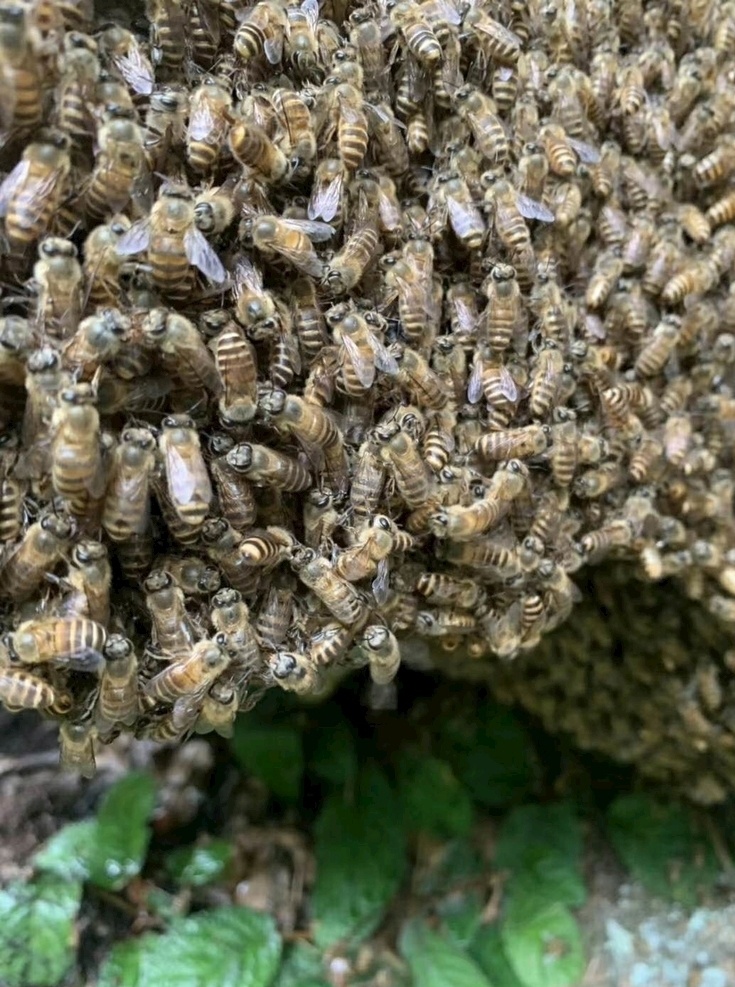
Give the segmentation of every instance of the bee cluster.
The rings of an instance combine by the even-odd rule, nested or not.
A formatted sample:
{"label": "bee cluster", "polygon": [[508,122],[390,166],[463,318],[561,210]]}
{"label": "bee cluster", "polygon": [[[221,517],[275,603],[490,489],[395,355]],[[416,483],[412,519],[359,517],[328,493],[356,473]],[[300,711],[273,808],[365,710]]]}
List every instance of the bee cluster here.
{"label": "bee cluster", "polygon": [[732,465],[735,298],[727,280],[735,268],[735,4],[698,0],[546,0],[381,0],[376,4],[343,0],[148,0],[145,13],[116,11],[116,22],[96,20],[90,0],[0,0],[2,311],[0,322],[0,590],[4,607],[0,699],[9,709],[36,708],[59,720],[63,760],[91,771],[96,737],[105,742],[124,730],[162,741],[230,727],[270,686],[319,695],[338,670],[367,664],[376,687],[385,689],[424,638],[440,664],[489,658],[507,679],[533,659],[546,634],[565,622],[580,594],[571,576],[610,556],[631,560],[650,582],[676,576],[688,596],[730,628],[735,624],[735,538]]}

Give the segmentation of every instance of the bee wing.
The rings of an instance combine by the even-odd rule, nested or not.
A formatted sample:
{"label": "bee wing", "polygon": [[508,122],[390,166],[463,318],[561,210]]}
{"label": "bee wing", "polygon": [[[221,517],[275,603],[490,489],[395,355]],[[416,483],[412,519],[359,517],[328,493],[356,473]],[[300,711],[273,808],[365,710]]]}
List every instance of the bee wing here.
{"label": "bee wing", "polygon": [[481,358],[476,354],[473,360],[472,368],[467,385],[467,398],[470,404],[477,404],[480,400],[483,394],[483,366]]}
{"label": "bee wing", "polygon": [[525,218],[533,219],[549,223],[554,222],[555,217],[553,212],[548,207],[534,199],[516,191],[516,204],[519,211]]}
{"label": "bee wing", "polygon": [[506,367],[500,367],[500,376],[501,392],[506,399],[514,403],[518,401],[519,395],[517,384],[510,372]]}
{"label": "bee wing", "polygon": [[263,291],[263,281],[261,273],[248,259],[243,257],[237,263],[235,269],[235,284],[240,290],[244,287],[256,292]]}
{"label": "bee wing", "polygon": [[299,249],[292,249],[279,244],[273,244],[273,249],[278,251],[279,254],[289,260],[299,270],[316,278],[321,278],[323,274],[323,264],[309,244],[309,250]]}
{"label": "bee wing", "polygon": [[378,198],[378,211],[382,227],[389,232],[399,231],[402,221],[400,210],[395,207],[388,195],[379,189]]}
{"label": "bee wing", "polygon": [[276,37],[266,39],[263,47],[264,53],[269,63],[273,65],[277,64],[281,61],[283,48],[283,39],[280,34]]}
{"label": "bee wing", "polygon": [[370,388],[374,382],[375,376],[375,364],[374,359],[366,359],[360,349],[351,337],[344,332],[341,339],[342,345],[352,366],[361,384],[366,388]]}
{"label": "bee wing", "polygon": [[455,312],[459,333],[470,335],[476,330],[478,315],[472,309],[463,299],[459,298],[454,303]]}
{"label": "bee wing", "polygon": [[300,9],[306,18],[312,30],[315,30],[318,24],[319,16],[319,0],[303,0]]}
{"label": "bee wing", "polygon": [[118,255],[123,256],[128,256],[143,252],[148,249],[150,241],[150,227],[147,219],[141,219],[134,223],[130,228],[120,239],[117,243],[115,248]]}
{"label": "bee wing", "polygon": [[188,140],[200,141],[209,138],[216,137],[216,129],[222,129],[219,120],[213,112],[208,99],[198,99],[190,117],[187,132]]}
{"label": "bee wing", "polygon": [[366,116],[362,110],[347,103],[341,98],[339,102],[340,110],[340,115],[345,122],[350,125],[362,127],[366,125]]}
{"label": "bee wing", "polygon": [[511,30],[492,18],[488,18],[488,24],[486,25],[481,21],[474,25],[474,29],[495,39],[500,39],[509,44],[522,47],[523,43],[520,37]]}
{"label": "bee wing", "polygon": [[25,161],[20,161],[10,173],[6,177],[0,186],[0,217],[6,214],[9,201],[15,190],[25,179],[28,173],[30,166],[29,162]]}
{"label": "bee wing", "polygon": [[387,374],[396,375],[399,369],[398,364],[394,357],[379,339],[373,333],[369,333],[368,339],[374,353],[374,361],[376,368]]}
{"label": "bee wing", "polygon": [[459,236],[462,229],[468,226],[485,228],[484,218],[477,208],[471,203],[463,203],[451,196],[448,196],[446,204],[450,220],[455,233]]}
{"label": "bee wing", "polygon": [[135,93],[142,95],[150,95],[153,91],[155,83],[155,76],[151,63],[137,46],[130,48],[128,52],[113,58],[113,62],[123,79]]}
{"label": "bee wing", "polygon": [[184,245],[187,257],[191,264],[196,267],[211,281],[222,284],[227,278],[225,269],[216,253],[199,229],[192,227],[184,234]]}
{"label": "bee wing", "polygon": [[177,446],[170,442],[164,442],[163,455],[167,482],[172,499],[175,504],[187,504],[194,499],[197,489],[197,478],[196,471],[181,454]]}
{"label": "bee wing", "polygon": [[598,164],[600,160],[600,152],[593,146],[586,142],[567,137],[567,142],[577,155],[581,162],[593,165]]}
{"label": "bee wing", "polygon": [[331,238],[335,232],[334,228],[325,222],[321,222],[308,220],[290,219],[280,219],[281,224],[300,231],[306,234],[309,238],[315,242],[323,242]]}
{"label": "bee wing", "polygon": [[382,605],[386,603],[388,599],[390,590],[389,585],[389,565],[387,559],[382,559],[378,562],[376,575],[371,585],[374,597],[378,605]]}
{"label": "bee wing", "polygon": [[339,210],[343,194],[344,178],[341,174],[325,185],[316,186],[312,193],[307,210],[307,214],[310,220],[315,220],[320,217],[327,223],[335,217]]}

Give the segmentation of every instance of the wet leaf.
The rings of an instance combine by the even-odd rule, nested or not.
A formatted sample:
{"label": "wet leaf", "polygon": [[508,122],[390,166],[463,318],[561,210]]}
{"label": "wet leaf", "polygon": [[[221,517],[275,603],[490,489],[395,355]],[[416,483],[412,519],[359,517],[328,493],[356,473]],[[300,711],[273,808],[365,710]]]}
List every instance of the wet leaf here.
{"label": "wet leaf", "polygon": [[691,906],[696,903],[699,889],[711,886],[719,871],[711,847],[697,832],[690,814],[680,805],[659,803],[644,795],[632,794],[619,797],[610,806],[607,816],[607,825],[612,843],[625,864],[650,892]]}
{"label": "wet leaf", "polygon": [[236,722],[231,744],[236,758],[242,767],[262,781],[273,794],[283,799],[296,800],[300,793],[304,767],[302,736],[300,732],[285,726],[268,725],[262,726],[248,722],[248,718],[240,717]]}
{"label": "wet leaf", "polygon": [[473,819],[473,809],[471,800],[466,790],[458,780],[447,762],[414,752],[405,751],[399,760],[399,793],[403,807],[405,827],[411,830],[423,830],[441,837],[463,836],[469,832]]}
{"label": "wet leaf", "polygon": [[127,775],[110,788],[100,805],[96,819],[68,825],[55,834],[33,858],[38,869],[59,875],[82,879],[109,890],[119,890],[140,872],[145,858],[150,837],[148,822],[155,804],[155,787],[152,777],[144,773],[133,772]]}
{"label": "wet leaf", "polygon": [[76,940],[75,920],[81,900],[82,886],[80,882],[45,873],[28,883],[16,882],[0,891],[0,983],[5,987],[53,987],[68,974],[74,963]]}
{"label": "wet leaf", "polygon": [[358,780],[354,800],[349,802],[336,793],[327,799],[315,826],[315,844],[317,872],[312,904],[315,922],[314,934],[316,943],[323,948],[341,939],[357,939],[369,935],[378,925],[405,872],[407,860],[404,834],[400,822],[399,805],[391,787],[381,772],[368,765]]}
{"label": "wet leaf", "polygon": [[166,859],[166,870],[180,884],[195,886],[201,886],[213,882],[224,873],[233,856],[233,847],[226,840],[212,840],[205,844],[180,848],[171,852]]}
{"label": "wet leaf", "polygon": [[536,901],[515,894],[508,903],[500,931],[504,952],[512,968],[525,987],[574,987],[579,981],[586,966],[579,925],[565,906],[559,903],[538,905]]}
{"label": "wet leaf", "polygon": [[162,987],[165,983],[182,987],[267,987],[272,982],[280,961],[281,941],[272,918],[243,908],[232,907],[215,909],[188,917],[172,920],[165,934],[150,934],[115,945],[100,971],[98,987]]}
{"label": "wet leaf", "polygon": [[406,924],[402,930],[399,942],[400,951],[410,968],[416,987],[488,987],[494,987],[477,964],[454,943],[444,938],[431,930],[421,921],[415,920]]}

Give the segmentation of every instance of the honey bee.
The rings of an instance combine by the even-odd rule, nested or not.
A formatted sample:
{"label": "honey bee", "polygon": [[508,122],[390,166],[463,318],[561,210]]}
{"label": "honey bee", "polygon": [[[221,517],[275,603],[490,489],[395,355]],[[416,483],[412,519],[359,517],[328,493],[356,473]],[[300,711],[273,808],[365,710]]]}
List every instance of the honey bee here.
{"label": "honey bee", "polygon": [[213,187],[198,194],[195,199],[194,212],[194,223],[201,232],[207,236],[215,236],[224,232],[234,221],[236,213],[232,194],[230,190],[224,187]]}
{"label": "honey bee", "polygon": [[23,621],[10,636],[9,648],[12,656],[24,664],[38,664],[52,662],[80,671],[95,672],[100,669],[102,662],[102,652],[108,634],[103,626],[85,618],[51,618]]}
{"label": "honey bee", "polygon": [[96,731],[91,722],[79,723],[73,723],[62,721],[59,728],[60,762],[62,767],[78,771],[82,777],[89,778],[94,776],[96,769],[94,742]]}
{"label": "honey bee", "polygon": [[284,258],[301,272],[318,278],[322,274],[323,266],[314,249],[312,240],[319,242],[329,239],[335,232],[329,224],[307,220],[286,220],[273,216],[260,216],[253,222],[252,229],[253,245],[267,255],[275,254]]}
{"label": "honey bee", "polygon": [[308,365],[312,364],[321,354],[327,342],[326,324],[317,296],[313,280],[306,277],[299,277],[290,284],[291,311],[293,322],[303,360]]}
{"label": "honey bee", "polygon": [[395,636],[391,630],[381,625],[370,625],[361,633],[356,645],[368,660],[371,679],[376,685],[388,685],[396,677],[401,659],[400,646]]}
{"label": "honey bee", "polygon": [[257,370],[255,354],[251,345],[244,337],[236,325],[228,322],[210,345],[214,355],[215,366],[220,379],[222,392],[219,401],[219,410],[221,418],[228,422],[245,423],[251,421],[256,411],[257,385]]}
{"label": "honey bee", "polygon": [[554,480],[559,487],[567,487],[571,484],[577,465],[578,460],[585,461],[581,448],[582,442],[578,432],[576,416],[570,409],[562,407],[554,409],[553,416],[554,422],[551,427],[552,446],[549,456],[549,460]]}
{"label": "honey bee", "polygon": [[195,641],[194,627],[186,610],[184,594],[180,587],[175,583],[171,574],[161,569],[153,569],[142,583],[145,594],[145,604],[151,618],[151,643],[165,658],[174,658],[184,656],[190,653]]}
{"label": "honey bee", "polygon": [[539,455],[547,449],[549,442],[549,428],[538,424],[533,424],[513,429],[487,433],[478,442],[476,446],[477,451],[486,459],[500,461],[529,458]]}
{"label": "honey bee", "polygon": [[194,221],[194,198],[188,188],[168,184],[163,186],[148,219],[136,221],[118,242],[117,250],[123,257],[146,251],[154,285],[163,293],[175,297],[188,296],[191,287],[192,266],[197,268],[213,283],[222,283],[226,278],[226,272],[220,260]]}
{"label": "honey bee", "polygon": [[97,131],[94,167],[83,194],[84,210],[91,219],[98,220],[113,212],[122,212],[139,191],[142,195],[144,181],[146,177],[146,165],[143,129],[126,113],[113,115],[102,122]]}
{"label": "honey bee", "polygon": [[364,75],[364,88],[366,92],[371,93],[384,91],[387,81],[386,76],[387,70],[380,23],[371,11],[366,9],[356,9],[351,14],[349,18],[350,29],[349,34],[349,42],[357,51]]}
{"label": "honey bee", "polygon": [[622,483],[625,475],[622,466],[616,462],[611,462],[583,472],[573,482],[573,491],[577,497],[592,499],[598,498]]}
{"label": "honey bee", "polygon": [[155,80],[154,69],[142,46],[133,33],[119,25],[115,24],[106,28],[101,34],[98,41],[101,54],[122,80],[134,92],[140,95],[150,96],[154,90]]}
{"label": "honey bee", "polygon": [[468,184],[461,175],[450,172],[438,174],[435,184],[436,199],[430,203],[430,212],[433,212],[432,225],[438,224],[439,228],[444,228],[447,217],[456,238],[470,250],[481,250],[486,231],[486,225],[482,215],[475,205]]}
{"label": "honey bee", "polygon": [[160,66],[171,71],[179,69],[183,61],[186,44],[186,29],[187,13],[182,0],[146,0],[146,14],[150,27],[151,60],[155,67]]}
{"label": "honey bee", "polygon": [[181,589],[186,597],[208,595],[217,592],[221,584],[221,577],[216,567],[206,564],[206,560],[200,557],[192,556],[175,557],[171,556],[163,556],[156,559],[156,568],[165,569]]}
{"label": "honey bee", "polygon": [[522,256],[532,250],[530,233],[524,217],[550,223],[554,221],[554,214],[548,207],[514,190],[512,185],[506,180],[498,177],[494,172],[485,172],[480,180],[485,188],[485,203],[488,213],[492,216],[494,232],[505,248],[514,256]]}
{"label": "honey bee", "polygon": [[218,162],[222,148],[225,144],[228,127],[232,117],[232,99],[229,91],[216,80],[202,82],[192,93],[189,102],[189,117],[186,135],[186,153],[189,164],[195,171],[205,174],[211,174]]}
{"label": "honey bee", "polygon": [[150,503],[150,479],[155,466],[155,438],[152,432],[143,428],[128,428],[122,432],[120,442],[114,453],[101,522],[109,538],[115,542],[125,541],[145,533],[148,527]]}
{"label": "honey bee", "polygon": [[282,4],[273,0],[262,0],[248,10],[246,17],[240,25],[234,37],[234,49],[242,61],[247,62],[264,55],[270,65],[276,65],[281,61],[284,39],[288,24],[286,10]]}
{"label": "honey bee", "polygon": [[330,613],[341,623],[348,627],[360,624],[366,618],[368,611],[359,594],[350,583],[338,575],[328,560],[316,554],[311,548],[297,548],[292,551],[290,563],[300,580],[319,598]]}
{"label": "honey bee", "polygon": [[95,711],[95,722],[98,730],[103,733],[112,730],[116,724],[121,723],[127,726],[134,726],[139,712],[137,675],[138,671],[138,660],[132,643],[121,634],[111,634],[108,638],[103,652],[105,661],[100,680],[100,688]]}
{"label": "honey bee", "polygon": [[286,180],[290,175],[290,163],[285,153],[270,139],[265,131],[250,121],[240,120],[231,127],[228,137],[228,145],[234,157],[244,166],[254,171],[270,184],[276,184]]}
{"label": "honey bee", "polygon": [[342,477],[346,474],[346,464],[343,437],[334,422],[325,411],[292,394],[286,394],[283,390],[275,389],[263,395],[258,404],[260,410],[278,427],[292,433],[303,442],[319,447],[324,455],[327,472],[333,476]]}
{"label": "honey bee", "polygon": [[63,715],[71,709],[72,697],[67,693],[60,691],[40,677],[24,670],[7,667],[0,667],[0,703],[10,712],[17,712],[24,709],[47,710],[57,716]]}
{"label": "honey bee", "polygon": [[57,113],[59,129],[68,134],[72,143],[78,146],[92,136],[93,126],[90,106],[100,72],[97,43],[87,35],[75,31],[64,34],[61,61],[62,71],[57,100]]}
{"label": "honey bee", "polygon": [[76,544],[73,548],[68,570],[60,582],[66,593],[56,609],[57,615],[61,617],[86,617],[106,627],[110,616],[110,593],[112,574],[106,547],[99,542],[87,539]]}
{"label": "honey bee", "polygon": [[497,115],[497,108],[493,100],[479,90],[468,85],[462,87],[454,94],[460,117],[466,121],[472,133],[477,148],[481,154],[495,165],[501,166],[508,161],[510,154],[510,146],[506,132],[501,120]]}
{"label": "honey bee", "polygon": [[432,333],[436,331],[431,324],[430,318],[441,313],[435,313],[432,292],[433,248],[428,240],[416,239],[408,242],[404,248],[403,256],[396,259],[389,257],[383,258],[385,284],[389,291],[389,295],[397,298],[399,316],[405,338],[412,346],[420,346],[431,341]]}
{"label": "honey bee", "polygon": [[319,667],[305,654],[285,652],[277,652],[268,657],[267,663],[274,680],[282,689],[300,694],[311,695],[318,693],[322,685]]}
{"label": "honey bee", "polygon": [[359,531],[355,543],[341,552],[335,562],[335,572],[350,582],[375,577],[372,587],[377,603],[385,602],[388,590],[387,573],[387,559],[395,546],[390,519],[382,515],[377,515]]}
{"label": "honey bee", "polygon": [[443,573],[423,572],[417,579],[415,588],[417,593],[432,603],[440,605],[455,605],[462,609],[471,610],[479,604],[482,598],[483,592],[476,582],[470,579],[459,579]]}
{"label": "honey bee", "polygon": [[237,547],[237,555],[250,565],[256,567],[271,567],[286,558],[294,543],[294,539],[286,529],[276,526],[271,526],[265,530],[249,532],[242,540]]}
{"label": "honey bee", "polygon": [[395,374],[398,368],[393,357],[373,330],[371,324],[379,324],[379,318],[372,313],[368,313],[364,316],[344,305],[339,305],[332,308],[326,315],[327,321],[332,328],[335,341],[340,345],[340,368],[342,389],[351,397],[361,397],[373,385],[377,368],[383,372]]}
{"label": "honey bee", "polygon": [[201,451],[199,435],[192,419],[185,415],[173,415],[162,419],[159,447],[164,467],[167,492],[176,514],[183,524],[194,529],[200,529],[207,515],[213,498],[213,491],[204,459]]}
{"label": "honey bee", "polygon": [[174,703],[183,699],[189,702],[198,703],[215,680],[227,669],[231,660],[218,637],[213,640],[203,640],[195,643],[187,655],[176,658],[145,684],[145,694],[163,702]]}
{"label": "honey bee", "polygon": [[269,649],[276,650],[283,644],[291,624],[293,609],[293,589],[289,584],[280,585],[273,583],[269,588],[266,596],[261,606],[255,625],[255,629],[261,644]]}
{"label": "honey bee", "polygon": [[30,131],[39,126],[43,118],[43,98],[41,82],[41,68],[33,43],[33,37],[27,9],[21,4],[5,3],[0,10],[0,62],[2,66],[0,73],[0,124],[5,131],[17,130]]}
{"label": "honey bee", "polygon": [[636,358],[634,366],[637,374],[643,377],[654,377],[661,371],[672,355],[678,343],[680,334],[681,320],[678,316],[666,315],[654,330],[650,339],[643,347]]}
{"label": "honey bee", "polygon": [[446,637],[450,635],[465,634],[472,634],[476,628],[476,620],[474,616],[459,610],[444,610],[435,612],[427,611],[421,611],[417,613],[415,623],[416,630],[420,635],[430,637]]}
{"label": "honey bee", "polygon": [[431,475],[424,462],[417,444],[408,433],[402,430],[397,422],[393,421],[376,427],[374,434],[379,446],[379,455],[390,467],[400,494],[407,507],[414,509],[422,506],[428,501],[432,480]]}
{"label": "honey bee", "polygon": [[53,413],[50,426],[51,442],[51,479],[54,490],[66,503],[71,513],[78,516],[85,516],[92,502],[99,500],[103,495],[105,487],[105,478],[100,448],[100,431],[99,414],[95,406],[96,396],[90,385],[81,383],[61,390],[58,396],[58,406]]}
{"label": "honey bee", "polygon": [[201,540],[209,557],[216,563],[231,586],[248,597],[257,591],[259,580],[259,572],[251,563],[250,554],[243,554],[238,550],[244,539],[224,517],[206,519],[201,529]]}
{"label": "honey bee", "polygon": [[[146,161],[151,172],[163,172],[167,157],[172,152],[180,153],[184,148],[186,136],[186,121],[189,99],[187,91],[181,86],[170,85],[157,88],[150,96],[145,119],[145,135],[144,148]],[[131,114],[125,111],[126,116]]]}
{"label": "honey bee", "polygon": [[338,155],[344,169],[348,172],[354,172],[361,164],[367,150],[368,140],[368,119],[364,109],[361,91],[349,83],[340,83],[334,87],[330,94],[330,99],[333,108],[332,113],[336,121]]}
{"label": "honey bee", "polygon": [[66,192],[71,167],[69,137],[57,131],[43,130],[38,132],[35,141],[27,145],[20,161],[0,185],[0,217],[5,217],[5,234],[10,252],[23,257],[26,251],[48,232],[55,214]]}
{"label": "honey bee", "polygon": [[117,244],[122,236],[130,227],[131,223],[124,215],[120,214],[113,217],[108,223],[97,226],[89,232],[84,245],[84,258],[82,266],[86,298],[85,309],[117,308],[120,304],[122,295],[120,280],[123,264],[122,259],[117,252]]}
{"label": "honey bee", "polygon": [[75,531],[72,520],[56,514],[45,514],[26,529],[20,542],[2,561],[0,572],[0,587],[14,602],[20,602],[31,596],[42,584],[47,572],[52,572],[62,557]]}
{"label": "honey bee", "polygon": [[441,538],[448,538],[454,541],[468,541],[488,530],[499,522],[510,509],[513,501],[524,493],[528,479],[528,469],[518,460],[510,460],[494,473],[489,485],[484,491],[483,496],[470,505],[451,505],[443,508],[432,515],[429,521],[429,528],[435,536]]}
{"label": "honey bee", "polygon": [[248,480],[257,486],[267,486],[288,491],[302,491],[312,486],[312,479],[308,469],[299,462],[283,454],[263,446],[242,442],[227,453],[226,460],[232,470],[246,476]]}
{"label": "honey bee", "polygon": [[507,65],[516,65],[521,54],[523,43],[521,37],[513,31],[501,24],[480,7],[472,7],[468,9],[462,20],[462,25],[471,35],[475,44],[487,57]]}
{"label": "honey bee", "polygon": [[38,324],[51,335],[65,338],[78,326],[81,309],[82,270],[77,258],[77,249],[71,241],[55,237],[48,237],[40,242],[38,249],[39,261],[34,265],[33,277],[38,289],[37,318]]}
{"label": "honey bee", "polygon": [[316,137],[310,110],[303,98],[293,90],[282,88],[275,88],[270,94],[270,99],[284,136],[280,144],[281,149],[291,162],[292,175],[296,178],[310,174],[317,151]]}
{"label": "honey bee", "polygon": [[322,283],[328,290],[335,294],[343,294],[354,289],[362,279],[375,254],[379,240],[379,232],[375,222],[368,222],[358,225],[348,236],[339,252],[335,254],[326,262],[323,270]]}
{"label": "honey bee", "polygon": [[182,315],[163,308],[158,308],[151,311],[144,320],[142,326],[143,337],[146,341],[155,346],[164,367],[174,378],[178,378],[187,390],[198,393],[203,387],[215,396],[220,395],[222,389],[220,377],[212,357],[194,323]]}
{"label": "honey bee", "polygon": [[392,25],[400,34],[408,50],[419,63],[429,68],[441,60],[443,55],[442,47],[426,15],[423,3],[416,6],[404,0],[387,0],[385,7]]}
{"label": "honey bee", "polygon": [[732,135],[725,134],[718,138],[714,149],[696,162],[692,170],[692,176],[699,187],[704,188],[726,181],[735,170],[735,140]]}
{"label": "honey bee", "polygon": [[225,681],[217,681],[210,688],[203,698],[201,707],[195,728],[196,734],[205,734],[213,731],[225,738],[230,738],[233,734],[234,723],[239,707],[239,698],[237,689],[233,684]]}

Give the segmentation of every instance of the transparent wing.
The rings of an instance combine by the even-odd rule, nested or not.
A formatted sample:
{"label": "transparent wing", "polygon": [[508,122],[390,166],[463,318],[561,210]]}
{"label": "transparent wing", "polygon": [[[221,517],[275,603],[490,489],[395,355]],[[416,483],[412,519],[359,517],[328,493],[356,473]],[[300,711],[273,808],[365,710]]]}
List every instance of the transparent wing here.
{"label": "transparent wing", "polygon": [[187,257],[191,264],[196,267],[210,280],[216,283],[222,283],[228,278],[225,269],[216,253],[200,230],[192,226],[184,236],[184,244]]}
{"label": "transparent wing", "polygon": [[235,268],[235,282],[237,287],[241,289],[243,287],[255,292],[259,292],[263,290],[263,280],[261,272],[246,258],[242,258],[238,262]]}
{"label": "transparent wing", "polygon": [[516,192],[516,204],[519,211],[523,217],[550,223],[554,222],[555,217],[553,211],[549,209],[546,205],[520,192]]}
{"label": "transparent wing", "polygon": [[133,224],[130,228],[120,239],[117,243],[115,248],[118,255],[127,256],[143,252],[148,249],[150,242],[150,227],[147,219],[142,219]]}
{"label": "transparent wing", "polygon": [[317,28],[319,17],[319,0],[303,0],[300,8],[302,13],[304,14],[312,30]]}
{"label": "transparent wing", "polygon": [[0,186],[0,217],[6,214],[9,201],[13,194],[20,184],[24,182],[30,167],[29,162],[25,161],[21,161],[15,167],[6,177]]}
{"label": "transparent wing", "polygon": [[151,64],[139,48],[133,47],[126,54],[115,57],[113,61],[116,67],[125,81],[135,93],[142,95],[150,95],[153,91],[155,84],[155,75]]}
{"label": "transparent wing", "polygon": [[518,400],[519,396],[518,388],[515,380],[508,369],[505,367],[500,367],[500,374],[501,392],[506,399],[514,403]]}
{"label": "transparent wing", "polygon": [[472,370],[468,379],[467,390],[467,399],[472,404],[477,404],[480,400],[483,394],[483,366],[481,358],[476,354],[473,360]]}
{"label": "transparent wing", "polygon": [[277,64],[281,61],[283,48],[283,38],[279,35],[278,37],[267,39],[264,44],[264,53],[269,63],[273,65]]}
{"label": "transparent wing", "polygon": [[201,141],[216,136],[219,122],[213,111],[207,99],[198,99],[190,118],[187,133],[189,140]]}
{"label": "transparent wing", "polygon": [[387,559],[382,559],[378,562],[377,569],[377,573],[371,585],[374,597],[378,605],[382,605],[386,603],[388,599],[390,591],[389,584],[389,565]]}
{"label": "transparent wing", "polygon": [[570,146],[575,152],[581,161],[586,164],[597,164],[600,160],[600,154],[597,148],[586,142],[567,137],[567,141]]}
{"label": "transparent wing", "polygon": [[361,384],[366,388],[372,387],[375,377],[375,363],[373,358],[366,358],[363,353],[351,337],[343,332],[341,341],[346,354]]}
{"label": "transparent wing", "polygon": [[326,184],[315,188],[306,211],[310,220],[322,219],[326,222],[331,221],[336,216],[341,204],[344,184],[344,177],[341,174]]}
{"label": "transparent wing", "polygon": [[451,223],[455,233],[459,237],[462,231],[470,228],[485,229],[485,224],[483,216],[475,206],[470,203],[464,203],[448,195],[447,202],[447,207]]}
{"label": "transparent wing", "polygon": [[315,242],[323,242],[331,238],[335,233],[334,228],[327,223],[309,220],[289,219],[281,219],[280,222],[284,225],[304,233]]}
{"label": "transparent wing", "polygon": [[394,357],[379,339],[374,334],[370,333],[368,339],[374,353],[374,358],[375,366],[381,371],[390,375],[396,375],[399,369],[398,364]]}

